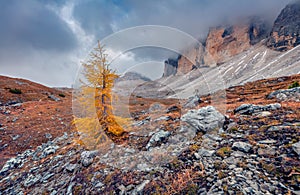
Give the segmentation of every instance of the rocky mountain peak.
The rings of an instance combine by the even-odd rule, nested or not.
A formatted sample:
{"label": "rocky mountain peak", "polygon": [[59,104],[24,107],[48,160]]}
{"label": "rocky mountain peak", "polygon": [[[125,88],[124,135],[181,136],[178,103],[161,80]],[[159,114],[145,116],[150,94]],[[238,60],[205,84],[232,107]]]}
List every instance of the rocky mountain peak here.
{"label": "rocky mountain peak", "polygon": [[165,63],[163,76],[165,77],[169,76],[174,75],[177,73],[178,63],[178,59],[174,59],[170,58],[163,63]]}
{"label": "rocky mountain peak", "polygon": [[216,27],[211,28],[209,32],[207,37],[204,58],[204,64],[207,65],[221,64],[229,58],[242,52],[249,49],[253,45],[259,43],[263,39],[267,37],[269,30],[268,23],[263,19],[259,17],[255,16],[256,17],[251,17],[244,21],[236,24],[231,25],[227,25]]}
{"label": "rocky mountain peak", "polygon": [[124,81],[135,80],[150,81],[151,81],[151,79],[137,72],[127,72],[119,78],[116,79],[116,82]]}
{"label": "rocky mountain peak", "polygon": [[299,0],[287,5],[281,12],[275,21],[269,39],[267,43],[267,46],[277,51],[285,51],[293,48],[300,44],[300,2]]}
{"label": "rocky mountain peak", "polygon": [[193,47],[185,49],[182,53],[177,59],[172,60],[168,59],[165,63],[165,67],[164,76],[177,75],[185,74],[189,72],[194,69],[205,66],[212,66],[224,63],[229,58],[249,49],[251,46],[256,44],[262,40],[266,38],[269,33],[269,26],[267,22],[263,19],[259,17],[251,17],[246,20],[237,24],[219,26],[210,28],[206,40],[202,43],[199,42],[199,44]]}

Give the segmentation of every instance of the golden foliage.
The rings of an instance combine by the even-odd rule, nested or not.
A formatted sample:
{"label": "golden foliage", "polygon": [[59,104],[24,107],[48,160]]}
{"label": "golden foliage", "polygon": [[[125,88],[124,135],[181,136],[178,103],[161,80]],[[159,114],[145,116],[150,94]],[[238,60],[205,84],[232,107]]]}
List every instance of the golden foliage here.
{"label": "golden foliage", "polygon": [[113,108],[111,103],[113,98],[112,90],[114,81],[119,76],[110,67],[105,51],[98,40],[97,47],[90,53],[88,62],[82,63],[84,77],[81,82],[80,92],[76,100],[80,105],[80,110],[82,113],[82,117],[76,116],[73,122],[82,135],[82,141],[90,147],[98,147],[110,141],[106,133],[112,134],[114,136],[121,136],[125,131],[123,127],[127,125],[129,120],[118,116],[114,116],[113,112]]}

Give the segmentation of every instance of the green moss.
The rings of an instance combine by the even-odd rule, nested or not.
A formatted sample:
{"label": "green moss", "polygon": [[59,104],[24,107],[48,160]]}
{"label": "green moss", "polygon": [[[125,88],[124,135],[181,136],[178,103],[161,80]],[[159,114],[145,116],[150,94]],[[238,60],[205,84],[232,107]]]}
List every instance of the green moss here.
{"label": "green moss", "polygon": [[288,89],[297,88],[295,87],[300,87],[300,85],[298,81],[296,81],[292,83],[288,88]]}
{"label": "green moss", "polygon": [[216,151],[216,153],[217,155],[224,158],[225,156],[230,155],[230,154],[232,151],[230,147],[223,147],[219,149]]}
{"label": "green moss", "polygon": [[14,88],[16,89],[9,89],[9,92],[15,94],[22,94],[22,93],[21,89],[20,89]]}
{"label": "green moss", "polygon": [[65,95],[61,93],[57,95],[61,96],[59,97],[65,97]]}

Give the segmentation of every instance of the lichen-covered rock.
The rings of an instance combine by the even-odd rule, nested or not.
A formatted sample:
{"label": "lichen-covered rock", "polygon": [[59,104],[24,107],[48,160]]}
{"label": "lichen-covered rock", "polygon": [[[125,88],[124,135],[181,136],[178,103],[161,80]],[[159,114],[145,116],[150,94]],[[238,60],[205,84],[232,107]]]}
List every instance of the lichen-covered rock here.
{"label": "lichen-covered rock", "polygon": [[81,162],[84,167],[87,167],[93,163],[94,158],[96,155],[97,151],[83,151],[81,154]]}
{"label": "lichen-covered rock", "polygon": [[149,141],[146,147],[148,149],[156,144],[158,144],[164,140],[169,136],[170,136],[170,132],[162,130],[159,131],[153,135],[152,136]]}
{"label": "lichen-covered rock", "polygon": [[276,110],[280,108],[281,108],[281,104],[277,103],[274,104],[262,105],[247,104],[243,104],[234,110],[234,113],[237,113],[247,115],[252,115],[252,114],[261,112],[265,111],[269,111]]}
{"label": "lichen-covered rock", "polygon": [[248,143],[242,142],[235,142],[232,147],[234,149],[240,150],[240,151],[248,153],[252,148],[252,145]]}
{"label": "lichen-covered rock", "polygon": [[281,101],[286,101],[291,100],[296,101],[300,101],[300,87],[294,87],[296,88],[289,89],[285,89],[277,90],[269,94],[267,97],[269,99],[275,98]]}
{"label": "lichen-covered rock", "polygon": [[199,105],[202,101],[200,97],[198,96],[200,95],[195,95],[193,96],[188,98],[187,102],[185,103],[183,107],[186,108],[193,108]]}
{"label": "lichen-covered rock", "polygon": [[25,179],[24,184],[25,187],[29,187],[33,185],[38,182],[41,178],[41,175],[37,174],[39,175],[30,175]]}
{"label": "lichen-covered rock", "polygon": [[185,114],[183,115],[181,119],[188,124],[194,128],[199,132],[206,132],[214,130],[218,130],[223,127],[225,120],[225,116],[218,111],[212,106],[208,106],[197,110],[190,110]]}

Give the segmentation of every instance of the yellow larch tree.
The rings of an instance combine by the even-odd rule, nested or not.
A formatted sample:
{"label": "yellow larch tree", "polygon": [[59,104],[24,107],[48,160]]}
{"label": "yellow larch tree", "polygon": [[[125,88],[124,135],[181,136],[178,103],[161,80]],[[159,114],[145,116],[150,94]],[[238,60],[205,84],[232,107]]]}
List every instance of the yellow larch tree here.
{"label": "yellow larch tree", "polygon": [[83,73],[84,79],[79,82],[81,82],[80,91],[80,95],[77,100],[83,109],[82,112],[87,112],[83,114],[84,117],[75,116],[74,122],[81,133],[86,134],[82,141],[89,147],[105,144],[110,139],[106,136],[120,136],[126,131],[122,128],[128,123],[128,119],[113,115],[113,108],[111,103],[113,98],[112,91],[113,85],[115,80],[118,76],[115,71],[110,68],[110,63],[108,62],[107,55],[103,46],[102,46],[98,40],[98,44],[90,54],[87,62],[82,63]]}

